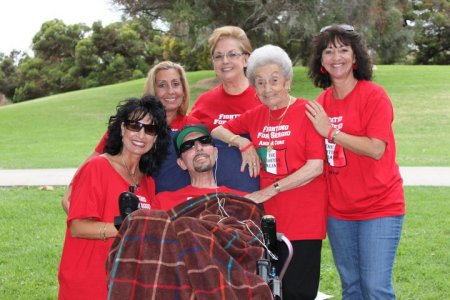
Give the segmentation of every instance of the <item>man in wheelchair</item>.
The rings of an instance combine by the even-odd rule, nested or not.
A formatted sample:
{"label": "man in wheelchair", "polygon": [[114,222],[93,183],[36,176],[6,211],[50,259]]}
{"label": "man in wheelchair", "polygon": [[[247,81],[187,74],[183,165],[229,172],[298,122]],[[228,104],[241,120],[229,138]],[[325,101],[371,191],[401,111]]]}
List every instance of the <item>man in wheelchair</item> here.
{"label": "man in wheelchair", "polygon": [[[252,188],[252,182],[247,185],[247,192],[216,184],[218,153],[218,149],[207,128],[202,125],[188,125],[177,133],[174,138],[178,166],[189,174],[191,184],[177,190],[160,192],[152,205],[152,210],[144,210],[138,211],[127,217],[110,251],[107,265],[109,292],[109,299],[138,299],[150,297],[157,299],[281,299],[281,278],[286,270],[289,260],[285,264],[278,278],[275,269],[277,240],[274,219],[270,216],[265,216],[258,205],[240,196],[248,194],[248,187]],[[290,243],[283,235],[278,234],[278,240],[283,241],[289,249]],[[223,153],[233,148],[221,148]],[[241,179],[239,184],[246,184]]]}
{"label": "man in wheelchair", "polygon": [[218,151],[206,127],[198,125],[183,128],[175,138],[176,151],[178,155],[177,164],[190,175],[191,184],[177,191],[159,193],[150,210],[138,210],[128,216],[120,228],[119,234],[111,248],[107,262],[109,299],[241,299],[272,299],[272,293],[264,279],[256,274],[256,261],[265,256],[260,225],[263,212],[256,204],[240,196],[246,193],[216,184],[214,169],[218,156]]}
{"label": "man in wheelchair", "polygon": [[176,163],[183,171],[188,172],[190,180],[190,184],[180,189],[173,191],[167,191],[158,193],[156,199],[152,204],[152,209],[168,210],[180,203],[195,197],[211,193],[221,192],[242,195],[248,194],[246,192],[224,186],[218,186],[215,176],[217,173],[218,150],[206,126],[201,124],[196,124],[186,126],[175,135],[174,142],[177,156]]}

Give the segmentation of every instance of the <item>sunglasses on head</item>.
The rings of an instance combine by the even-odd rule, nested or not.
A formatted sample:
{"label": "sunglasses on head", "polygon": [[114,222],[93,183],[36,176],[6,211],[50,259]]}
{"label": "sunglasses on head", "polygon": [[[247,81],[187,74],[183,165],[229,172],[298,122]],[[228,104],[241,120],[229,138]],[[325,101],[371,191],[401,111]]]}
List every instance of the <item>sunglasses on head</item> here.
{"label": "sunglasses on head", "polygon": [[340,28],[346,31],[354,31],[354,27],[352,25],[344,24],[340,24],[338,25],[329,25],[324,27],[320,29],[320,33],[321,33],[333,27],[335,27],[335,26]]}
{"label": "sunglasses on head", "polygon": [[145,132],[145,133],[149,135],[153,135],[153,136],[157,134],[157,126],[154,124],[144,124],[137,121],[131,120],[126,120],[124,121],[125,127],[126,129],[135,132],[140,132],[143,127]]}
{"label": "sunglasses on head", "polygon": [[203,136],[190,140],[186,141],[181,144],[179,148],[179,152],[180,154],[185,152],[191,149],[195,146],[195,142],[197,141],[201,143],[203,145],[213,145],[212,137],[210,136]]}

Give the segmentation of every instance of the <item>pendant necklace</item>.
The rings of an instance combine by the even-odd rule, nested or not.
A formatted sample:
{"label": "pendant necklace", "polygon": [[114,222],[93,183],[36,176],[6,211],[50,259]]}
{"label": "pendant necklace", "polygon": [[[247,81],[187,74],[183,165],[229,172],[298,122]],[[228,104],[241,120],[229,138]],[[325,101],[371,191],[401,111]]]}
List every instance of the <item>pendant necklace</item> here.
{"label": "pendant necklace", "polygon": [[[275,134],[277,133],[277,129],[281,124],[290,106],[295,100],[295,98],[289,95],[289,101],[287,106],[282,114],[277,118],[272,117],[271,111],[269,107],[269,116],[267,126],[268,128],[271,120],[277,121],[279,120],[280,121],[276,127],[274,132]],[[274,141],[272,141],[272,136],[270,131],[269,134],[269,143],[267,149],[268,152],[271,152],[273,149],[274,145]]]}
{"label": "pendant necklace", "polygon": [[129,187],[131,188],[132,186],[133,190],[133,191],[138,189],[139,187],[139,182],[136,180],[135,173],[131,173],[123,157],[123,155],[120,155],[122,162],[126,169],[128,173],[134,182],[134,184]]}

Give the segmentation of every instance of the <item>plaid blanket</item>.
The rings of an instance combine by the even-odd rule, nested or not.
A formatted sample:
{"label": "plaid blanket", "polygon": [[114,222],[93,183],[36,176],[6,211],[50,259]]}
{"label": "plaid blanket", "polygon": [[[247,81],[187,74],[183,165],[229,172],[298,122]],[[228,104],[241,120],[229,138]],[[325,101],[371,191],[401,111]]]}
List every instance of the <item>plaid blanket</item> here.
{"label": "plaid blanket", "polygon": [[125,220],[111,248],[107,263],[109,299],[247,299],[272,299],[271,291],[263,279],[256,275],[256,261],[263,256],[264,251],[258,239],[262,240],[259,229],[262,212],[253,202],[236,195],[217,193],[195,198],[179,205],[168,212],[153,210],[137,210]]}

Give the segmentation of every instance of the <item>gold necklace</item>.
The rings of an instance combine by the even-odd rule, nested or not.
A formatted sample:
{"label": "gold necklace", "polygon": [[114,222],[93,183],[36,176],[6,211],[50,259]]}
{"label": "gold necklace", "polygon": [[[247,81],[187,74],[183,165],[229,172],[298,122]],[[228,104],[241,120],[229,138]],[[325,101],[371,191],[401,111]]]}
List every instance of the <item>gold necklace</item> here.
{"label": "gold necklace", "polygon": [[[289,95],[289,100],[288,104],[286,108],[280,117],[276,118],[273,118],[269,107],[269,116],[267,126],[268,128],[270,124],[270,120],[272,120],[276,121],[281,120],[275,128],[275,133],[276,135],[277,131],[278,128],[281,124],[288,110],[291,105],[295,100],[295,98]],[[269,143],[267,149],[268,152],[271,152],[273,150],[274,144],[272,140],[271,133],[270,131],[269,133]]]}
{"label": "gold necklace", "polygon": [[289,95],[289,100],[288,104],[286,108],[280,117],[276,118],[272,117],[271,111],[269,108],[269,118],[272,120],[277,121],[281,119],[282,120],[286,114],[287,112],[287,111],[292,103],[293,99],[295,99],[294,97],[290,96]]}
{"label": "gold necklace", "polygon": [[125,167],[128,173],[134,182],[134,184],[130,187],[133,187],[133,190],[135,190],[139,188],[139,183],[137,179],[136,181],[135,174],[136,173],[131,173],[130,170],[125,162],[124,157],[123,159],[123,154],[120,155],[123,164]]}

